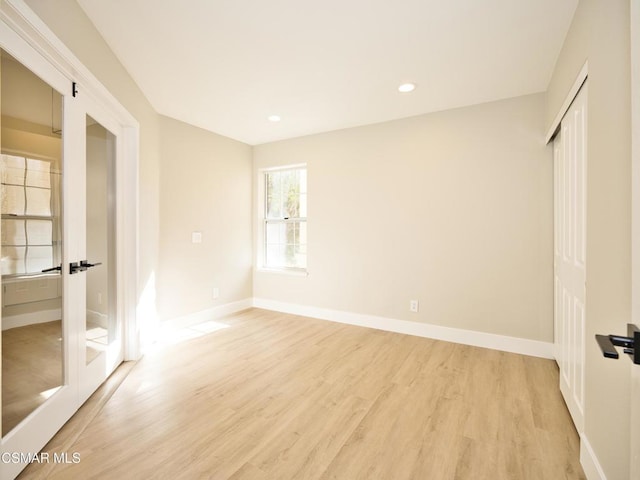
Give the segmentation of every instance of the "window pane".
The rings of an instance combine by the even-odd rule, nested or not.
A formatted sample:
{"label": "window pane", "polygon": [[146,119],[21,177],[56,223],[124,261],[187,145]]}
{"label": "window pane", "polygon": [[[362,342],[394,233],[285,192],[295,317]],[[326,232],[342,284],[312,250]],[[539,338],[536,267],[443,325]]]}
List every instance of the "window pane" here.
{"label": "window pane", "polygon": [[266,252],[266,262],[268,266],[273,267],[285,267],[283,245],[279,244],[275,245],[267,245]]}
{"label": "window pane", "polygon": [[38,246],[34,247],[28,247],[26,255],[26,273],[35,273],[40,272],[44,269],[53,267],[53,247],[49,246]]}
{"label": "window pane", "polygon": [[1,178],[1,182],[6,185],[24,185],[25,181],[25,158],[2,154],[1,159],[0,168],[2,173]]}
{"label": "window pane", "polygon": [[295,249],[295,245],[286,245],[285,247],[286,261],[286,266],[293,267],[297,266],[296,265]]}
{"label": "window pane", "polygon": [[282,218],[282,208],[280,192],[276,192],[272,190],[269,193],[267,197],[267,218]]}
{"label": "window pane", "polygon": [[2,219],[1,223],[2,245],[13,246],[21,246],[26,245],[26,241],[25,220]]}
{"label": "window pane", "polygon": [[42,188],[30,187],[26,187],[26,215],[47,216],[51,216],[51,190]]}
{"label": "window pane", "polygon": [[281,171],[269,172],[265,175],[266,179],[266,214],[267,218],[296,218],[306,216],[306,173],[304,169],[297,169]]}
{"label": "window pane", "polygon": [[266,173],[266,189],[267,195],[266,214],[267,218],[282,218],[282,207],[281,184],[280,179],[276,172]]}
{"label": "window pane", "polygon": [[2,192],[2,205],[1,210],[2,214],[17,215],[25,215],[25,191],[23,186],[3,185]]}
{"label": "window pane", "polygon": [[298,225],[297,223],[287,223],[286,226],[286,234],[285,243],[288,245],[294,245],[296,242],[296,236]]}
{"label": "window pane", "polygon": [[270,222],[266,224],[266,246],[265,250],[266,254],[265,264],[269,267],[292,268],[306,268],[306,243],[301,243],[302,236],[306,239],[306,222],[299,222]]}
{"label": "window pane", "polygon": [[2,274],[16,274],[25,273],[25,261],[26,247],[16,247],[2,246],[1,265]]}
{"label": "window pane", "polygon": [[266,203],[265,208],[265,266],[279,268],[306,268],[306,243],[307,239],[306,222],[298,219],[307,217],[306,169],[302,168],[294,168],[296,169],[272,171],[265,174]]}
{"label": "window pane", "polygon": [[288,218],[300,217],[300,210],[299,199],[300,195],[299,186],[299,170],[296,170],[287,172],[283,179],[283,184],[284,216]]}
{"label": "window pane", "polygon": [[50,162],[28,158],[27,160],[26,185],[29,186],[45,188],[51,188],[51,181],[50,172],[51,166]]}
{"label": "window pane", "polygon": [[266,230],[266,245],[279,245],[285,243],[285,231],[286,225],[283,223],[267,223]]}
{"label": "window pane", "polygon": [[40,245],[53,246],[53,222],[49,220],[33,220],[31,219],[26,221],[27,240],[29,245]]}

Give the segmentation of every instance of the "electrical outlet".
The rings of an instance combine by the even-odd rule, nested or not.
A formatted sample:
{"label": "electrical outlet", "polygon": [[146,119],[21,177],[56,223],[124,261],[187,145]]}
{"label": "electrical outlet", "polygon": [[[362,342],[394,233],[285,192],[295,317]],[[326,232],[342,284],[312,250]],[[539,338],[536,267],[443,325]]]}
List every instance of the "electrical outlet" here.
{"label": "electrical outlet", "polygon": [[212,295],[214,300],[218,299],[220,294],[219,289],[218,287],[214,287],[213,290],[213,295]]}
{"label": "electrical outlet", "polygon": [[414,313],[418,313],[419,309],[419,301],[417,300],[410,300],[409,310]]}

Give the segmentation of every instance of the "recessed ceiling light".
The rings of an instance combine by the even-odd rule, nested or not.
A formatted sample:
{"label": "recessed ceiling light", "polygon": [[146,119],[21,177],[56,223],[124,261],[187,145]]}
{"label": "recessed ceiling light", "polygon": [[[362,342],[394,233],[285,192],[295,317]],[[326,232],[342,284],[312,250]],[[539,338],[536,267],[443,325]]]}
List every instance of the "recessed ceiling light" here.
{"label": "recessed ceiling light", "polygon": [[277,115],[270,115],[268,118],[269,121],[272,122],[279,122],[281,119],[281,117]]}
{"label": "recessed ceiling light", "polygon": [[416,87],[416,85],[412,83],[407,83],[403,84],[398,87],[398,91],[402,93],[408,93],[413,91]]}

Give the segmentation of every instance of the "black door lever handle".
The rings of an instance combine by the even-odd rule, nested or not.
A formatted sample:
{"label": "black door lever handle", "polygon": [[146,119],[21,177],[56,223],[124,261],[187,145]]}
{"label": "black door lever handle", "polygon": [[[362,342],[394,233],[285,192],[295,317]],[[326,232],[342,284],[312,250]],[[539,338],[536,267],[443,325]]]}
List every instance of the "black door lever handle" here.
{"label": "black door lever handle", "polygon": [[41,273],[46,273],[56,271],[61,271],[61,265],[58,266],[49,268],[41,270]]}
{"label": "black door lever handle", "polygon": [[604,357],[609,358],[618,359],[619,355],[615,347],[618,346],[623,348],[624,353],[630,356],[634,364],[640,364],[640,330],[634,324],[627,324],[627,336],[615,335],[596,335],[595,337]]}
{"label": "black door lever handle", "polygon": [[604,357],[609,358],[618,359],[619,355],[613,343],[608,335],[603,335],[597,334],[596,337],[597,342],[602,352]]}
{"label": "black door lever handle", "polygon": [[80,272],[85,271],[89,268],[90,268],[101,265],[103,264],[100,262],[94,263],[90,263],[86,260],[83,260],[78,263],[79,262],[74,262],[70,263],[70,274],[74,274]]}
{"label": "black door lever handle", "polygon": [[85,267],[84,269],[85,271],[88,267],[89,268],[97,266],[102,265],[102,262],[90,263],[88,261],[84,260],[80,262],[80,267]]}

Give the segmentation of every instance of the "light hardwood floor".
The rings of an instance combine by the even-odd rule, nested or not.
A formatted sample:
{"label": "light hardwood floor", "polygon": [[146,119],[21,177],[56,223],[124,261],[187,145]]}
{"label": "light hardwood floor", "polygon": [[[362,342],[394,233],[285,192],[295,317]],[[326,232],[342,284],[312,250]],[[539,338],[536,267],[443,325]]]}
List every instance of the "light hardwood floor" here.
{"label": "light hardwood floor", "polygon": [[155,350],[140,360],[80,435],[66,446],[68,454],[80,453],[80,463],[63,465],[31,465],[20,478],[81,479],[343,479],[347,480],[456,479],[585,479],[578,460],[578,438],[558,390],[558,370],[552,361],[253,309],[222,320],[230,327],[184,342]]}

